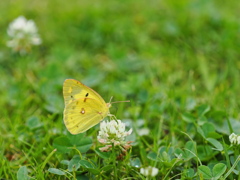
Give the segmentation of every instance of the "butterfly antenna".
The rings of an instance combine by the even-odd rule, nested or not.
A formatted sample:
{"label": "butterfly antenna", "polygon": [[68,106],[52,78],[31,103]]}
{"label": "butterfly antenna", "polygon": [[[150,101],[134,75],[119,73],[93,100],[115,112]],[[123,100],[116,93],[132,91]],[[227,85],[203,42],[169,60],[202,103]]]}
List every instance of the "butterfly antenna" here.
{"label": "butterfly antenna", "polygon": [[119,101],[111,102],[111,104],[115,103],[126,102],[130,102],[130,100],[125,100],[127,101]]}
{"label": "butterfly antenna", "polygon": [[114,96],[111,96],[109,103],[110,105],[113,97]]}
{"label": "butterfly antenna", "polygon": [[123,102],[130,102],[130,100],[124,101],[119,101],[111,102],[113,97],[113,95],[110,99],[109,105],[110,104]]}

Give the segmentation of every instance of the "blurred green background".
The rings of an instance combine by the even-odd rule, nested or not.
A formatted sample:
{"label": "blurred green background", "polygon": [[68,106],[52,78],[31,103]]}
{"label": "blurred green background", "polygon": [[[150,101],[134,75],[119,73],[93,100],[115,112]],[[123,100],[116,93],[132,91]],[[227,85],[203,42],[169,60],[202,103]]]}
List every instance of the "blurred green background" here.
{"label": "blurred green background", "polygon": [[[235,117],[239,117],[239,71],[240,67],[239,54],[240,43],[239,36],[240,27],[238,10],[240,5],[236,2],[228,3],[221,1],[132,1],[73,1],[69,2],[56,0],[46,1],[18,0],[20,1],[1,1],[0,7],[1,17],[0,25],[1,31],[0,74],[1,78],[0,101],[3,126],[2,129],[5,133],[10,131],[9,121],[15,126],[14,120],[19,118],[23,122],[32,115],[43,115],[55,113],[61,116],[63,108],[62,91],[62,83],[67,78],[74,78],[93,88],[103,96],[107,102],[112,95],[116,101],[130,99],[132,103],[128,110],[124,104],[124,114],[135,112],[136,118],[146,118],[157,117],[164,113],[170,113],[169,108],[184,110],[188,110],[200,103],[207,103],[219,110],[223,110]],[[38,28],[42,43],[39,47],[35,47],[30,54],[22,56],[11,51],[6,45],[8,38],[6,31],[9,23],[22,14],[28,19],[34,20]],[[58,119],[57,123],[63,125]],[[119,115],[121,119],[125,115]]]}
{"label": "blurred green background", "polygon": [[[118,118],[144,119],[146,126],[153,128],[160,117],[164,117],[165,129],[174,134],[174,129],[181,128],[184,132],[186,123],[180,120],[179,112],[190,112],[198,105],[205,104],[210,105],[213,113],[220,111],[226,112],[228,116],[237,119],[239,118],[240,92],[239,74],[240,66],[240,19],[239,14],[240,4],[236,1],[227,2],[223,1],[193,0],[146,1],[142,0],[116,1],[105,0],[89,1],[74,1],[53,0],[49,1],[17,0],[2,1],[0,3],[0,29],[1,33],[0,46],[0,118],[1,124],[0,129],[3,135],[0,139],[6,142],[4,154],[11,148],[9,141],[23,137],[31,139],[30,135],[41,136],[35,132],[29,132],[27,124],[31,118],[36,117],[45,130],[40,131],[42,135],[66,131],[62,121],[63,104],[62,91],[63,81],[68,78],[73,78],[78,80],[97,91],[108,102],[113,95],[113,101],[124,100],[131,100],[131,103],[122,103],[111,109]],[[42,41],[41,45],[33,48],[31,53],[24,55],[13,53],[10,48],[6,47],[8,24],[21,15],[35,21]],[[225,119],[216,117],[212,119],[217,125]],[[14,144],[20,149],[21,145]]]}

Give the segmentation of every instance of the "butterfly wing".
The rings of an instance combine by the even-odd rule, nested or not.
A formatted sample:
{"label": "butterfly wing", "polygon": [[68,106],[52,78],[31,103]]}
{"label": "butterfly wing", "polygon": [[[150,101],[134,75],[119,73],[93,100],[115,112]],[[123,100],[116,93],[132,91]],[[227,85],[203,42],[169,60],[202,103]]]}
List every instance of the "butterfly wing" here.
{"label": "butterfly wing", "polygon": [[76,134],[84,132],[90,128],[97,124],[109,114],[109,108],[106,103],[103,107],[101,102],[97,99],[87,98],[80,98],[78,99],[73,101],[66,106],[64,110],[64,121],[65,125],[70,133],[75,134]]}
{"label": "butterfly wing", "polygon": [[77,134],[85,131],[97,124],[109,114],[109,107],[110,107],[102,98],[99,94],[90,88],[78,81],[73,79],[67,79],[64,81],[63,88],[63,93],[65,105],[64,114],[64,121],[65,125],[69,131],[69,132],[73,134]]}
{"label": "butterfly wing", "polygon": [[100,95],[92,89],[86,86],[80,82],[76,80],[72,79],[67,79],[64,81],[63,88],[63,93],[65,105],[65,107],[72,102],[80,98],[90,98],[99,100],[101,103],[101,104],[105,105],[106,103]]}

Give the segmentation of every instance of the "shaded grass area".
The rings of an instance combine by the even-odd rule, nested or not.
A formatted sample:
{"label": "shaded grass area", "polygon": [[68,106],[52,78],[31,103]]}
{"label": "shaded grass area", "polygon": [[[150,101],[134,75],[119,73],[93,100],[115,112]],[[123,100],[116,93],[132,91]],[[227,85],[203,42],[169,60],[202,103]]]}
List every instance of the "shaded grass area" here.
{"label": "shaded grass area", "polygon": [[[67,78],[75,78],[100,93],[107,103],[111,96],[116,100],[131,100],[131,104],[116,104],[110,111],[120,119],[130,119],[135,128],[136,144],[132,149],[132,157],[138,157],[143,165],[156,165],[161,169],[161,163],[154,164],[146,155],[151,151],[157,152],[161,146],[182,148],[188,139],[181,131],[185,132],[199,145],[205,146],[206,142],[196,131],[197,127],[201,127],[206,122],[210,122],[221,135],[213,137],[219,140],[222,136],[229,145],[228,136],[231,132],[231,127],[226,123],[229,118],[235,133],[239,133],[239,94],[240,90],[239,79],[240,61],[239,13],[239,3],[233,2],[228,4],[218,1],[127,1],[123,2],[117,1],[73,1],[69,3],[62,1],[26,1],[0,1],[0,8],[1,19],[0,26],[2,37],[0,41],[0,85],[1,129],[2,135],[0,139],[1,144],[0,159],[0,178],[15,179],[20,165],[26,165],[30,170],[30,175],[38,179],[50,177],[62,179],[46,171],[50,167],[63,167],[59,162],[63,159],[70,159],[74,153],[66,155],[54,154],[42,170],[42,163],[54,149],[52,143],[55,138],[67,132],[62,121],[63,102],[62,93],[62,83]],[[41,46],[35,47],[29,55],[21,56],[10,51],[5,45],[8,38],[5,32],[9,23],[19,15],[23,15],[29,19],[33,19],[37,25],[43,42]],[[206,165],[219,161],[227,160],[218,151],[200,160]],[[93,150],[97,145],[96,135],[99,127],[97,126],[88,131],[86,136],[92,137],[94,145],[88,156],[96,160]],[[137,135],[138,122],[143,119],[143,126],[150,129],[150,134],[144,138]],[[171,177],[185,170],[176,169],[167,177]],[[188,161],[187,167],[197,168],[196,162]],[[121,177],[135,176],[140,178],[140,174],[131,174],[130,171]],[[198,119],[198,126],[194,126],[193,119]],[[159,178],[164,177],[164,171],[160,171]],[[192,119],[186,119],[191,115]],[[206,109],[206,113],[201,114]]]}

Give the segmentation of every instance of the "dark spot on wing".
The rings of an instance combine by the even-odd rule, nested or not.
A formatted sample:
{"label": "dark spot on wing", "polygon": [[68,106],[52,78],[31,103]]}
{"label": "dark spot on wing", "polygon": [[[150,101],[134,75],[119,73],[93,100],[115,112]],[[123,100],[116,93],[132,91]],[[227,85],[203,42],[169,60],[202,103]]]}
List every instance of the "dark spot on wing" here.
{"label": "dark spot on wing", "polygon": [[86,97],[90,94],[88,92],[85,96],[84,101],[85,103],[87,99]]}

